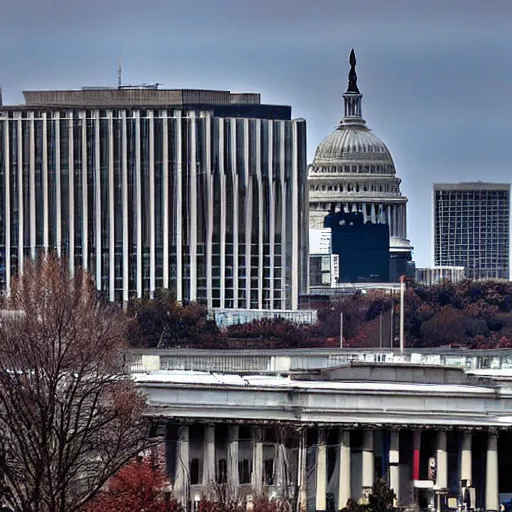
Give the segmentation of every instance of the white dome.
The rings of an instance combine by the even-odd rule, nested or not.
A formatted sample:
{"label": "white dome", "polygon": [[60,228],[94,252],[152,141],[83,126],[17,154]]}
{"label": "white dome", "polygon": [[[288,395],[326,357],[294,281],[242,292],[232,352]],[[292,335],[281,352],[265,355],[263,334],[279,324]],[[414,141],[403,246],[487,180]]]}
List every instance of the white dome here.
{"label": "white dome", "polygon": [[[346,124],[342,123],[339,127],[322,141],[317,148],[312,167],[338,167],[337,172],[344,172],[343,166],[349,164],[368,164],[367,174],[395,174],[394,163],[390,152],[384,142],[376,136],[362,124]],[[349,168],[345,172],[351,172]]]}

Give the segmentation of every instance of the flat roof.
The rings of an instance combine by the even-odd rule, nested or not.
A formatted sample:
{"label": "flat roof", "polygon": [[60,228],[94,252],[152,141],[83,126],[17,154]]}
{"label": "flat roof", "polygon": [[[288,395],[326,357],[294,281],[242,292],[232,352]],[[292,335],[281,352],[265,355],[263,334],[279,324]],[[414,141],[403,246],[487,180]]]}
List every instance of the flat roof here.
{"label": "flat roof", "polygon": [[217,387],[230,387],[243,388],[247,390],[254,388],[273,390],[291,389],[309,391],[320,391],[325,390],[355,392],[378,392],[402,394],[406,393],[453,394],[463,393],[496,395],[496,388],[477,385],[416,383],[352,381],[333,381],[295,380],[289,377],[274,375],[242,375],[211,372],[172,370],[162,370],[149,373],[136,373],[132,374],[134,381],[139,384],[150,385],[169,385],[212,388]]}
{"label": "flat roof", "polygon": [[477,182],[461,182],[459,183],[434,183],[433,186],[434,191],[453,190],[459,190],[463,191],[472,190],[501,190],[510,191],[510,184],[506,183]]}

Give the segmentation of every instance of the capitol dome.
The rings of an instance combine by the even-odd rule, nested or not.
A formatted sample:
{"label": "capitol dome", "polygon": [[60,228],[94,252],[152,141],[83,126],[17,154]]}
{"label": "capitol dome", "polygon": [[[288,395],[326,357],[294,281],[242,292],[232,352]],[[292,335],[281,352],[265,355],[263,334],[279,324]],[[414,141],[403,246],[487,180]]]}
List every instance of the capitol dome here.
{"label": "capitol dome", "polygon": [[393,160],[390,152],[384,142],[376,136],[367,128],[362,123],[349,125],[341,123],[338,128],[321,142],[317,148],[313,163],[316,167],[325,167],[334,166],[341,168],[348,163],[353,163],[364,162],[371,165],[366,171],[369,174],[395,174],[395,169]]}
{"label": "capitol dome", "polygon": [[400,191],[401,180],[397,177],[394,163],[391,153],[385,143],[371,132],[362,116],[362,96],[357,85],[356,60],[353,49],[350,56],[350,69],[347,91],[343,94],[344,104],[344,116],[335,130],[319,144],[308,172],[309,194],[309,218],[310,228],[323,228],[325,216],[334,211],[357,212],[362,214],[365,222],[389,225],[390,251],[393,254],[411,255],[412,248],[407,238],[406,215],[407,198]]}

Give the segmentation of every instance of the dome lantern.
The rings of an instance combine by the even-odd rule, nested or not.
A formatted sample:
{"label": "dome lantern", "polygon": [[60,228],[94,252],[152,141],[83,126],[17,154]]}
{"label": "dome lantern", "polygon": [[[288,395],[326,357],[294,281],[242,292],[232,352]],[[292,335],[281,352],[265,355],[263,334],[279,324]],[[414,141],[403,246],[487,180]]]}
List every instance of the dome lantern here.
{"label": "dome lantern", "polygon": [[360,123],[364,124],[362,117],[362,95],[359,90],[357,83],[357,74],[355,69],[356,65],[356,58],[354,50],[352,48],[349,59],[350,69],[348,77],[348,86],[346,91],[343,95],[345,106],[345,116],[342,122],[350,122],[357,121]]}

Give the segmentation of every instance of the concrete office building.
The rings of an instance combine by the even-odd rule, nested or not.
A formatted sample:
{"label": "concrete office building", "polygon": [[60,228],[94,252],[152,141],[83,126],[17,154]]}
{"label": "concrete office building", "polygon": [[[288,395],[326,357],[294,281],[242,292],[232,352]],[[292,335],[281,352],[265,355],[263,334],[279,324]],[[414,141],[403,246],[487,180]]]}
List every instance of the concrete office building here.
{"label": "concrete office building", "polygon": [[434,184],[433,192],[434,232],[434,260],[436,266],[461,266],[465,268],[465,276],[471,279],[509,279],[510,208],[510,184],[502,184],[475,182],[477,183]]}
{"label": "concrete office building", "polygon": [[155,85],[74,90],[24,92],[26,105],[0,107],[0,228],[1,286],[8,291],[11,277],[23,269],[23,259],[53,250],[68,261],[71,270],[81,266],[93,274],[98,290],[111,300],[122,301],[152,293],[158,288],[173,288],[179,301],[199,301],[212,308],[297,310],[299,293],[307,286],[307,251],[306,128],[304,120],[291,120],[291,107],[260,104],[260,94],[234,94],[227,91],[161,90]]}

